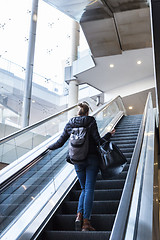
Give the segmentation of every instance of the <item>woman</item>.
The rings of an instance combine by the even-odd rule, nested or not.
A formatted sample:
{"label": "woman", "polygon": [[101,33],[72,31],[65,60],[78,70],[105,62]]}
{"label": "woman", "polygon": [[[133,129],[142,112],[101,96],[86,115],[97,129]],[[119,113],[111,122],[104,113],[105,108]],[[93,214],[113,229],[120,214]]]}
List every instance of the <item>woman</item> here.
{"label": "woman", "polygon": [[[78,127],[89,127],[89,148],[87,158],[82,162],[80,164],[74,163],[75,170],[82,190],[79,199],[77,212],[77,216],[75,222],[75,230],[78,231],[82,230],[83,231],[95,231],[95,229],[91,226],[90,221],[94,197],[94,193],[95,185],[99,168],[99,155],[97,147],[102,140],[99,134],[96,121],[93,116],[88,116],[89,112],[89,106],[85,103],[80,103],[79,106],[78,116],[71,118],[69,122],[66,125],[62,134],[58,140],[47,148],[51,150],[61,147],[69,138],[73,128]],[[105,139],[109,139],[114,131],[110,132],[112,133],[107,133],[104,137]]]}

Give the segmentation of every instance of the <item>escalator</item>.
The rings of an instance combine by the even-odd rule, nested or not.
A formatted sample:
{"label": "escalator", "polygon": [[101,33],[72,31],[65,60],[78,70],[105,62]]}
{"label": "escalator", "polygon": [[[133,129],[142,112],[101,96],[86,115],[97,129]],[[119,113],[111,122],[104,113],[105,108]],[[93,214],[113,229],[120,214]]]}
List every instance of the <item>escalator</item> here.
{"label": "escalator", "polygon": [[[143,115],[125,116],[125,110],[119,97],[113,100],[109,103],[101,107],[93,115],[96,119],[99,131],[102,136],[114,127],[116,128],[116,133],[111,139],[122,151],[127,159],[127,164],[121,174],[109,180],[103,180],[99,173],[96,184],[95,195],[91,222],[96,231],[94,232],[78,232],[74,231],[74,224],[80,188],[74,169],[73,165],[66,163],[65,159],[68,149],[67,142],[62,148],[52,151],[45,152],[47,143],[56,141],[59,135],[57,134],[44,142],[17,160],[1,171],[0,186],[0,236],[2,240],[11,239],[25,240],[34,239],[42,240],[46,239],[87,239],[124,240],[124,229],[126,229],[127,219],[129,214],[133,189],[133,184],[135,180],[137,168],[144,132],[147,113],[146,109]],[[146,136],[155,136],[152,134],[146,134]],[[148,102],[145,108],[148,109]]]}
{"label": "escalator", "polygon": [[116,133],[111,139],[122,151],[125,156],[127,160],[127,164],[125,168],[121,174],[117,176],[110,180],[103,180],[99,174],[96,184],[95,193],[95,197],[93,207],[93,211],[91,221],[92,226],[97,230],[94,232],[74,232],[74,224],[79,195],[80,195],[80,187],[78,181],[66,198],[52,218],[47,225],[45,229],[39,239],[48,239],[46,240],[56,239],[63,240],[61,239],[70,240],[75,239],[80,240],[84,239],[88,240],[92,239],[105,240],[109,239],[115,218],[127,174],[129,168],[132,155],[137,138],[142,118],[142,115],[135,115],[133,116],[124,116],[116,126]]}
{"label": "escalator", "polygon": [[[68,142],[61,148],[54,151],[46,152],[46,145],[48,145],[50,141],[56,141],[60,134],[56,133],[53,137],[48,138],[39,145],[28,151],[25,155],[21,156],[15,161],[1,171],[0,184],[0,234],[5,238],[8,236],[14,239],[13,234],[10,235],[12,229],[16,236],[21,236],[21,230],[18,234],[17,229],[21,229],[21,222],[25,220],[26,225],[30,224],[49,201],[51,196],[56,196],[57,192],[61,190],[61,185],[68,179],[67,174],[70,176],[73,175],[68,186],[72,186],[76,180],[76,176],[74,170],[73,165],[67,164],[65,160],[68,149]],[[67,121],[66,117],[68,112],[74,108],[72,107],[67,110],[63,111],[45,120],[11,135],[1,141],[1,146],[5,151],[5,147],[11,145],[11,141],[13,142],[11,150],[13,149],[13,155],[10,150],[10,160],[15,157],[14,152],[18,152],[18,150],[22,144],[27,145],[29,141],[27,136],[28,136],[30,130],[34,132],[29,135],[37,136],[37,132],[40,132],[40,127],[47,129],[46,124],[50,125],[53,121],[61,120],[61,116],[65,117],[65,121]],[[102,133],[109,122],[114,119],[119,112],[123,115],[117,103],[120,101],[119,97],[101,107],[98,111],[94,113],[97,118],[100,133]],[[48,199],[45,195],[45,191],[50,191],[48,195]],[[41,196],[45,204],[39,203]],[[40,204],[40,208],[37,208],[37,204]],[[31,219],[27,216],[31,214]],[[33,215],[33,212],[36,208],[36,211]],[[106,114],[109,109],[110,113]],[[30,142],[32,142],[33,138],[31,138]]]}

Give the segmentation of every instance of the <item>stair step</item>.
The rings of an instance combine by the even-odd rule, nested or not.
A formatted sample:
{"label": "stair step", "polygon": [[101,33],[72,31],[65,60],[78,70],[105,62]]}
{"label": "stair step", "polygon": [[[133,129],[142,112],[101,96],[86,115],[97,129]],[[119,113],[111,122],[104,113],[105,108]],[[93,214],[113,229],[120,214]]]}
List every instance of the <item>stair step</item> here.
{"label": "stair step", "polygon": [[[92,214],[91,220],[91,224],[96,230],[97,231],[111,231],[112,227],[114,222],[115,214]],[[72,215],[57,215],[53,217],[52,222],[53,230],[66,231],[74,231],[74,225],[76,214]]]}
{"label": "stair step", "polygon": [[137,135],[133,136],[130,136],[126,135],[128,136],[120,136],[114,137],[114,136],[109,139],[114,142],[114,140],[117,141],[118,140],[119,141],[123,140],[124,142],[124,139],[126,143],[129,139],[131,141],[132,140],[136,140],[137,139]]}
{"label": "stair step", "polygon": [[115,130],[116,128],[116,133],[120,133],[118,132],[123,133],[131,133],[133,132],[136,133],[134,132],[138,133],[139,129],[139,127],[135,128],[134,126],[134,128],[132,127],[124,129],[124,127],[116,127]]}
{"label": "stair step", "polygon": [[[115,214],[117,210],[119,203],[119,201],[117,200],[112,200],[112,201],[107,200],[105,201],[94,201],[93,203],[93,207],[92,214]],[[77,210],[78,202],[79,201],[67,201],[63,203],[62,210],[63,214],[75,214]]]}
{"label": "stair step", "polygon": [[110,234],[112,232],[108,231],[94,231],[86,232],[78,231],[80,232],[72,231],[46,231],[45,235],[45,239],[48,240],[54,240],[52,239],[59,240],[109,240]]}
{"label": "stair step", "polygon": [[120,150],[124,153],[122,154],[127,153],[132,153],[134,149],[135,148],[130,147],[126,148],[120,147]]}
{"label": "stair step", "polygon": [[136,136],[137,138],[137,133],[135,132],[130,133],[132,132],[127,133],[129,132],[117,132],[112,136],[116,138],[119,137],[117,138],[124,137],[132,137]]}
{"label": "stair step", "polygon": [[122,149],[129,148],[133,148],[134,150],[135,144],[131,144],[127,142],[128,143],[122,143],[124,144],[120,143],[117,144],[116,142],[117,147],[121,148],[119,149],[124,148]]}
{"label": "stair step", "polygon": [[[120,200],[121,194],[122,194],[122,190],[120,189],[107,189],[105,190],[95,190],[94,193],[94,199],[95,201],[106,200]],[[78,201],[81,191],[82,190],[76,190],[72,191],[72,192],[70,196],[70,200],[73,201]]]}
{"label": "stair step", "polygon": [[122,144],[135,144],[136,143],[136,139],[120,139],[120,140],[116,138],[111,140],[114,142],[113,143],[117,144],[115,145]]}
{"label": "stair step", "polygon": [[122,179],[120,180],[101,180],[96,182],[95,190],[96,189],[123,189],[123,188],[125,181],[126,180]]}
{"label": "stair step", "polygon": [[125,153],[124,151],[123,155],[127,158],[131,158],[132,157],[132,153],[127,152]]}

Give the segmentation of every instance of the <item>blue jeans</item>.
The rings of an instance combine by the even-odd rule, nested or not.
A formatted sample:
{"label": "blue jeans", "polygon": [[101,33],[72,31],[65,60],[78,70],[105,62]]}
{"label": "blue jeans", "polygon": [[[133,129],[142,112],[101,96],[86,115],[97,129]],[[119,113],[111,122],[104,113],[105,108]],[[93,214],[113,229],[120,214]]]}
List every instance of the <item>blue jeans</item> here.
{"label": "blue jeans", "polygon": [[99,168],[99,160],[97,155],[89,155],[87,158],[86,162],[82,164],[74,164],[78,179],[79,179],[80,184],[82,191],[80,195],[79,200],[78,206],[77,213],[80,212],[83,214],[83,218],[88,219],[90,219],[91,215],[94,197],[94,193],[95,185]]}

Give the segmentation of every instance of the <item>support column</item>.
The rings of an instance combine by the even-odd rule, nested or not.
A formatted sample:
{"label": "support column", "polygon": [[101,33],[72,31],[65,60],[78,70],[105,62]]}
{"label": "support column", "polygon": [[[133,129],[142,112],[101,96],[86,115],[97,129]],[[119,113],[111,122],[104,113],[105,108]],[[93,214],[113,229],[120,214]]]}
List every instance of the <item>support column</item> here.
{"label": "support column", "polygon": [[[160,23],[160,0],[151,0],[150,5],[150,9],[151,9],[150,13],[151,17],[151,22],[152,40],[153,55],[154,69],[155,81],[156,93],[156,99],[157,103],[158,115],[160,112],[160,27],[159,29]],[[159,141],[160,139],[160,127],[159,129]],[[160,118],[159,121],[160,123]]]}
{"label": "support column", "polygon": [[71,106],[72,106],[78,102],[78,84],[76,80],[70,80],[69,85],[69,92],[68,105]]}
{"label": "support column", "polygon": [[73,20],[72,27],[72,41],[71,56],[71,65],[73,62],[74,61],[78,59],[78,50],[79,42],[80,30],[79,23]]}
{"label": "support column", "polygon": [[29,36],[28,53],[26,69],[25,80],[24,96],[23,100],[22,117],[22,126],[23,128],[29,125],[30,113],[31,100],[32,86],[32,80],[34,61],[35,46],[36,36],[37,19],[38,5],[39,0],[32,0],[32,9],[31,14],[30,31]]}
{"label": "support column", "polygon": [[[79,35],[80,28],[79,27],[79,23],[73,20],[72,31],[72,41],[71,58],[71,66],[73,65],[73,61],[77,60],[78,56],[79,37]],[[73,105],[78,103],[78,84],[77,80],[74,79],[70,79],[69,84],[69,88],[68,105],[69,107]],[[68,118],[70,118],[77,115],[77,111],[78,110],[74,109],[68,113]]]}

